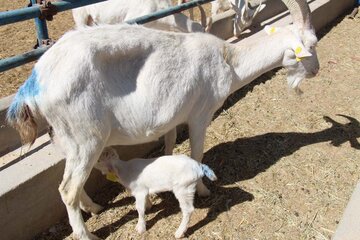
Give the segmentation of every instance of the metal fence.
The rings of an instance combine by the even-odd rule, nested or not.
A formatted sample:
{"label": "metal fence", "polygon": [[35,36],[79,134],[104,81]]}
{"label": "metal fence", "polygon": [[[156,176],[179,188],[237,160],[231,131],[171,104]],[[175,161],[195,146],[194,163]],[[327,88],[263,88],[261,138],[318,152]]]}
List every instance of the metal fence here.
{"label": "metal fence", "polygon": [[[52,20],[53,17],[56,13],[83,6],[105,1],[106,0],[66,0],[55,2],[51,2],[39,0],[30,0],[29,7],[5,12],[0,12],[0,26],[10,24],[35,18],[35,22],[38,42],[38,48],[28,52],[15,56],[3,59],[0,59],[0,72],[8,70],[36,60],[48,49],[51,47],[49,39],[46,21]],[[142,24],[162,18],[203,4],[208,3],[215,0],[196,0],[175,6],[134,19],[125,22],[127,23],[132,24]]]}

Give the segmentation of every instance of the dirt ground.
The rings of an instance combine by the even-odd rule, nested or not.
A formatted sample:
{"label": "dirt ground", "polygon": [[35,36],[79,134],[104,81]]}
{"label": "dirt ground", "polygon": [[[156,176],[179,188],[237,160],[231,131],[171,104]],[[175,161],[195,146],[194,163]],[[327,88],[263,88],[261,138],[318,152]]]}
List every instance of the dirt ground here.
{"label": "dirt ground", "polygon": [[[319,74],[314,78],[305,80],[302,85],[303,93],[300,97],[287,89],[284,70],[273,71],[266,74],[230,97],[224,107],[214,119],[207,131],[204,162],[213,168],[219,179],[216,183],[205,182],[213,192],[209,198],[195,198],[195,209],[187,234],[188,239],[287,239],[330,239],[335,230],[355,185],[360,177],[360,79],[359,75],[360,69],[360,18],[352,20],[342,17],[319,34],[318,55],[321,66]],[[140,237],[135,231],[137,216],[134,205],[134,199],[117,184],[111,184],[94,196],[95,201],[105,206],[105,210],[97,216],[84,215],[89,230],[105,239],[171,239],[180,222],[181,216],[178,204],[172,194],[167,193],[152,197],[154,206],[147,215],[147,232]],[[29,25],[10,30],[28,44],[21,43],[21,49],[14,39],[6,46],[1,38],[1,57],[28,50],[36,42]],[[3,96],[14,91],[20,82],[24,80],[31,68],[31,63],[23,67],[0,74],[1,78],[1,92]],[[71,230],[67,218],[34,239],[40,240],[51,239],[72,239]],[[60,36],[62,32],[72,26],[67,13],[57,17],[56,30],[50,36]],[[184,137],[178,141],[175,152],[189,154],[189,141]],[[5,38],[4,34],[15,24],[0,28],[0,37]]]}
{"label": "dirt ground", "polygon": [[[24,53],[32,50],[36,43],[36,34],[34,20],[25,21],[3,26],[0,26],[0,59]],[[16,92],[19,86],[26,80],[30,73],[34,63],[30,63],[4,72],[0,72],[0,97],[7,96]],[[54,20],[48,23],[49,35],[52,39],[56,40],[65,32],[74,26],[70,10],[65,12],[59,13],[55,16]],[[13,1],[4,0],[0,0],[0,11],[14,10],[15,9],[26,7],[29,1],[22,0],[22,1],[17,0]]]}

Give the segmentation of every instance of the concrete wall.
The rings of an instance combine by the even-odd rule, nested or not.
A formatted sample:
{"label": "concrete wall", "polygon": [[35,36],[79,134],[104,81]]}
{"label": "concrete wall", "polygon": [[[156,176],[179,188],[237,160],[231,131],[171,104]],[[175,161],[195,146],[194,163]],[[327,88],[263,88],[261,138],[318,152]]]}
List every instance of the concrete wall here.
{"label": "concrete wall", "polygon": [[7,126],[6,121],[6,112],[9,105],[13,97],[14,96],[9,96],[0,100],[0,155],[2,155],[7,152],[19,146],[20,139],[19,139],[18,135],[14,129]]}
{"label": "concrete wall", "polygon": [[[312,12],[312,23],[317,31],[324,27],[354,5],[355,1],[353,0],[307,0]],[[241,39],[250,36],[259,31],[267,24],[271,24],[275,26],[282,26],[291,23],[288,11],[284,12],[287,9],[281,0],[268,0],[265,8],[255,18],[251,27],[241,35]],[[220,14],[213,18],[213,24],[210,32],[215,35],[223,39],[229,39],[233,37],[233,18],[235,14],[234,10],[229,10],[221,14]]]}
{"label": "concrete wall", "polygon": [[[20,240],[31,239],[36,235],[44,231],[57,222],[66,216],[65,206],[62,202],[58,191],[58,187],[61,182],[65,164],[63,157],[50,143],[47,134],[39,137],[30,151],[20,160],[20,158],[14,160],[16,163],[1,169],[0,174],[0,239],[5,240]],[[122,158],[127,159],[146,155],[161,143],[151,143],[141,145],[126,147],[118,147],[117,149]],[[85,188],[91,197],[95,192],[106,184],[107,180],[97,170],[93,170]],[[20,156],[21,149],[8,153],[15,156]]]}
{"label": "concrete wall", "polygon": [[334,235],[333,236],[332,240],[359,240],[360,238],[360,185],[360,181],[359,181],[344,212],[344,213],[337,229]]}

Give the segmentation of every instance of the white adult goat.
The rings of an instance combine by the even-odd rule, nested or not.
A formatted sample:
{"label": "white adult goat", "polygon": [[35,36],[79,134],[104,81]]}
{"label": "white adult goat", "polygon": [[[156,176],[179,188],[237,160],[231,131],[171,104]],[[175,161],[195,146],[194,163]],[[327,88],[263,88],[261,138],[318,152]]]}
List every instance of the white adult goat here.
{"label": "white adult goat", "polygon": [[[172,3],[171,0],[109,0],[106,1],[78,8],[72,10],[74,20],[77,28],[102,24],[118,24],[128,20],[155,12],[167,8],[172,7]],[[201,7],[199,7],[201,14],[201,21],[203,26],[196,22],[189,19],[188,17],[181,13],[177,13],[151,22],[144,24],[144,26],[151,28],[162,30],[182,32],[204,32],[204,27],[206,24],[206,17],[204,11]],[[179,0],[179,4],[184,1]]]}
{"label": "white adult goat", "polygon": [[[76,236],[81,239],[97,239],[86,228],[81,215],[81,209],[97,212],[101,206],[90,209],[86,208],[93,203],[82,188],[105,146],[116,145],[131,145],[153,141],[183,123],[188,123],[190,133],[191,157],[199,161],[202,159],[205,133],[214,113],[230,94],[271,69],[282,66],[288,69],[288,85],[296,89],[303,78],[313,76],[317,73],[319,67],[315,47],[317,41],[308,19],[307,8],[293,17],[296,25],[283,28],[270,30],[273,34],[232,45],[211,35],[203,33],[192,33],[188,34],[157,31],[139,26],[121,25],[111,25],[89,28],[68,32],[47,51],[37,62],[31,75],[17,93],[8,111],[8,122],[18,130],[24,143],[31,143],[35,140],[37,131],[36,120],[37,116],[43,116],[53,128],[60,147],[66,156],[66,164],[62,183],[58,189],[66,206],[70,223]],[[207,189],[200,180],[197,186],[199,194],[209,194]]]}
{"label": "white adult goat", "polygon": [[136,229],[140,234],[146,231],[145,214],[145,208],[149,209],[152,205],[148,197],[149,195],[166,191],[172,191],[179,202],[183,217],[180,225],[175,233],[175,237],[179,238],[183,236],[187,229],[189,220],[194,209],[193,202],[197,180],[205,176],[214,182],[217,178],[214,172],[206,165],[197,162],[185,155],[171,155],[148,159],[138,158],[127,161],[120,160],[118,155],[115,150],[107,147],[101,155],[99,161],[95,167],[99,169],[113,181],[119,182],[129,190],[136,200],[136,207],[139,217]]}

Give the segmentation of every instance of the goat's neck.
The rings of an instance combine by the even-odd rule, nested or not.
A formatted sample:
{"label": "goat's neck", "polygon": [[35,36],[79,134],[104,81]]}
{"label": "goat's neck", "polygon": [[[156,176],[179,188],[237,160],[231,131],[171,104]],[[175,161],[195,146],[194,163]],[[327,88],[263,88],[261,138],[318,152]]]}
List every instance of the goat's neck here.
{"label": "goat's neck", "polygon": [[127,188],[127,180],[126,182],[127,175],[126,171],[127,167],[126,166],[127,162],[119,159],[115,163],[115,165],[118,175],[119,182]]}
{"label": "goat's neck", "polygon": [[263,36],[255,39],[245,40],[234,45],[226,45],[226,48],[229,48],[227,59],[228,63],[233,67],[236,74],[233,79],[231,88],[231,92],[235,91],[254,80],[261,75],[273,69],[281,66],[285,50],[290,49],[283,37],[279,35]]}

